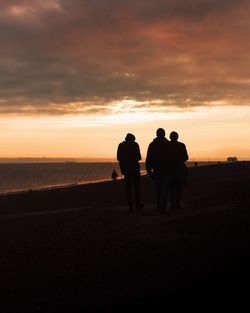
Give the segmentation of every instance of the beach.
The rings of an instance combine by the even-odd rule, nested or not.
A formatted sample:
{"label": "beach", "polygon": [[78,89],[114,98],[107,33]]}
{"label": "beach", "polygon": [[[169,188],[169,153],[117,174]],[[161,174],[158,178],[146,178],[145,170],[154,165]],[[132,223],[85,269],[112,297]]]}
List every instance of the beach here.
{"label": "beach", "polygon": [[236,162],[190,168],[187,185],[183,195],[184,210],[167,211],[164,215],[156,212],[154,183],[148,176],[142,176],[142,196],[144,207],[141,212],[129,213],[126,204],[124,185],[122,180],[65,187],[48,190],[25,192],[0,196],[1,262],[1,295],[0,312],[101,312],[105,311],[126,312],[135,309],[140,313],[148,310],[152,312],[182,305],[193,306],[200,300],[206,306],[218,304],[229,307],[235,303],[239,307],[248,301],[250,227],[250,162]]}

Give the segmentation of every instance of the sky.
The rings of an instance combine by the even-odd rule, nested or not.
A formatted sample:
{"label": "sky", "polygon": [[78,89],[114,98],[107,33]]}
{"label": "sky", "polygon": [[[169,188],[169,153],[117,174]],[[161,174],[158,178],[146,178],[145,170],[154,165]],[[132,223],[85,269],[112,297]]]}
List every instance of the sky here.
{"label": "sky", "polygon": [[0,0],[0,138],[1,144],[0,157],[82,157],[115,158],[117,146],[129,131],[135,135],[144,159],[149,143],[154,139],[157,128],[164,127],[167,137],[172,130],[179,132],[179,140],[185,143],[191,159],[225,159],[229,156],[235,156],[241,159],[250,159],[250,87],[250,18],[250,0],[62,0]]}

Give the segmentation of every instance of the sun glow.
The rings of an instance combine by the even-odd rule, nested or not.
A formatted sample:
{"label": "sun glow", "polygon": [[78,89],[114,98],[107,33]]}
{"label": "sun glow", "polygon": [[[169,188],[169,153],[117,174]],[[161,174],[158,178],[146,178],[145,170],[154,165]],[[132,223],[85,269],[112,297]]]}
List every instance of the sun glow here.
{"label": "sun glow", "polygon": [[2,117],[0,129],[2,128],[15,129],[50,129],[71,128],[102,127],[114,125],[126,125],[138,123],[164,121],[164,122],[175,121],[195,120],[202,119],[210,121],[219,121],[223,113],[223,119],[239,118],[243,120],[250,117],[250,108],[246,107],[239,107],[236,109],[232,106],[197,107],[183,108],[172,106],[163,107],[160,102],[155,101],[155,107],[147,106],[148,102],[125,100],[118,103],[117,102],[107,106],[107,114],[96,113],[72,115],[74,114],[58,116],[13,116],[9,119]]}
{"label": "sun glow", "polygon": [[250,107],[219,106],[208,107],[177,108],[173,106],[165,107],[159,103],[149,107],[145,102],[135,102],[130,100],[117,103],[109,104],[108,114],[95,113],[87,114],[52,116],[10,116],[0,118],[0,136],[2,147],[0,157],[39,157],[43,156],[52,157],[114,157],[117,145],[124,137],[127,132],[134,133],[141,147],[142,156],[145,156],[149,142],[154,138],[156,129],[160,127],[166,128],[166,134],[175,129],[180,135],[180,140],[186,143],[191,158],[225,158],[230,154],[235,155],[239,158],[250,158],[250,149],[246,145],[250,136],[249,120],[250,116]]}

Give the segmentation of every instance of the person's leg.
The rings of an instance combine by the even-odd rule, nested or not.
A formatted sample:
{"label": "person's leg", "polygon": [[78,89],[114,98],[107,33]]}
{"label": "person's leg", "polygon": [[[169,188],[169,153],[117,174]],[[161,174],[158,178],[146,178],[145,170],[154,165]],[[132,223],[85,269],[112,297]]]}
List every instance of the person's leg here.
{"label": "person's leg", "polygon": [[175,200],[176,208],[181,209],[181,198],[183,186],[182,181],[179,181],[176,185]]}
{"label": "person's leg", "polygon": [[140,174],[134,176],[134,189],[135,203],[136,209],[139,210],[143,207],[141,206],[140,191]]}
{"label": "person's leg", "polygon": [[167,186],[168,188],[167,180],[165,176],[157,176],[155,179],[156,184],[157,200],[157,210],[163,212],[166,210],[167,200],[167,195],[168,191]]}
{"label": "person's leg", "polygon": [[156,189],[157,205],[157,210],[159,211],[161,208],[161,181],[159,176],[155,176],[155,183]]}
{"label": "person's leg", "polygon": [[131,176],[127,175],[124,176],[124,177],[126,189],[126,193],[127,201],[129,208],[130,212],[134,211],[133,210],[133,206],[132,191],[132,180]]}
{"label": "person's leg", "polygon": [[166,175],[162,177],[162,205],[163,211],[165,211],[167,207],[169,199],[170,189],[170,177]]}
{"label": "person's leg", "polygon": [[173,209],[175,208],[175,189],[174,178],[172,177],[170,178],[169,189],[169,196],[170,204],[170,208]]}

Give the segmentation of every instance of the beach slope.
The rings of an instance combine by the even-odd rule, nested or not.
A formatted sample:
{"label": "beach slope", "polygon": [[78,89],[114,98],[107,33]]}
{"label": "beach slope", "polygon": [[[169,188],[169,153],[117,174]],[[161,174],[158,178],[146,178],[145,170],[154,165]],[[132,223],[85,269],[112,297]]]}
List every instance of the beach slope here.
{"label": "beach slope", "polygon": [[167,309],[173,305],[177,307],[183,304],[193,306],[200,300],[207,305],[232,306],[234,301],[239,306],[247,303],[249,275],[250,219],[250,161],[190,168],[188,182],[183,197],[186,210],[170,211],[164,215],[156,213],[154,183],[147,177],[142,178],[142,189],[144,205],[142,212],[129,214],[126,205],[123,181],[93,184],[43,191],[37,191],[1,196],[0,203],[1,255],[0,259],[1,277],[1,312],[93,312],[106,310],[120,312],[136,309],[140,312],[148,310],[152,312],[160,308]]}

